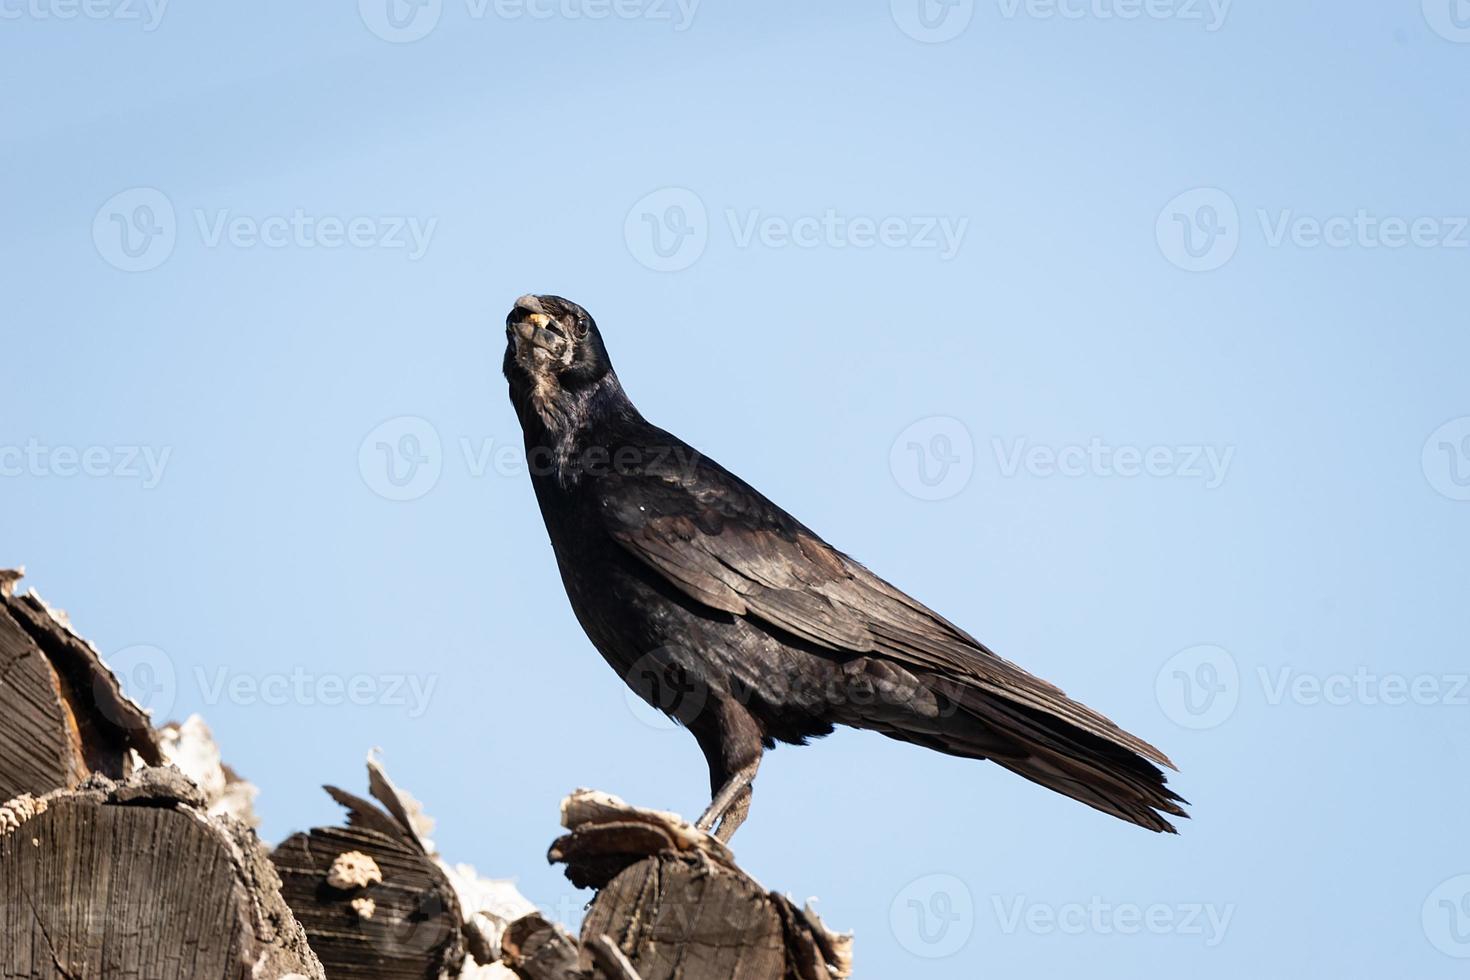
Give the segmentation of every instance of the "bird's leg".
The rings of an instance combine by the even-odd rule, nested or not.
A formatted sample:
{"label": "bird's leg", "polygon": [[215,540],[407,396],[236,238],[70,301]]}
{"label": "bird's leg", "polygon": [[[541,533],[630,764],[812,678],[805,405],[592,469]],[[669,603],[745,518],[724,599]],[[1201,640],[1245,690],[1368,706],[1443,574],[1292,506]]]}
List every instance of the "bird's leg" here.
{"label": "bird's leg", "polygon": [[759,758],[733,774],[718,791],[710,805],[696,823],[698,829],[710,832],[719,822],[719,829],[716,835],[721,841],[728,841],[749,813],[752,795],[751,787],[759,766]]}
{"label": "bird's leg", "polygon": [[728,841],[747,816],[751,805],[752,787],[764,749],[762,728],[746,707],[734,699],[712,699],[688,725],[697,739],[709,765],[712,802],[695,825],[702,830],[713,833],[722,841]]}

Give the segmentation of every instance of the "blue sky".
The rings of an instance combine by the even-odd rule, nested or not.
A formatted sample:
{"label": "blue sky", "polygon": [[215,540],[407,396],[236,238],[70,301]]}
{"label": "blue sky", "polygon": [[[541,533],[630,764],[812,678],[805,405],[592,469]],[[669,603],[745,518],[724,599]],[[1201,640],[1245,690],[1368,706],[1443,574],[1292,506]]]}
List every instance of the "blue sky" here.
{"label": "blue sky", "polygon": [[695,815],[706,802],[706,770],[693,740],[634,707],[572,620],[516,449],[520,437],[499,376],[504,311],[525,291],[566,294],[595,313],[626,387],[645,414],[747,478],[818,531],[988,642],[1169,752],[1196,816],[1176,839],[1150,836],[991,768],[852,732],[768,756],[736,854],[767,886],[813,897],[831,925],[856,931],[859,976],[1094,975],[1458,975],[1470,953],[1470,850],[1465,847],[1470,471],[1467,304],[1470,8],[1460,0],[1288,4],[1159,0],[770,2],[541,0],[220,4],[0,0],[0,216],[0,559],[63,607],[160,715],[205,714],[233,764],[261,786],[266,838],[337,818],[319,783],[360,786],[368,747],[439,816],[439,845],[574,922],[585,899],[543,862],[562,795],[581,784]]}

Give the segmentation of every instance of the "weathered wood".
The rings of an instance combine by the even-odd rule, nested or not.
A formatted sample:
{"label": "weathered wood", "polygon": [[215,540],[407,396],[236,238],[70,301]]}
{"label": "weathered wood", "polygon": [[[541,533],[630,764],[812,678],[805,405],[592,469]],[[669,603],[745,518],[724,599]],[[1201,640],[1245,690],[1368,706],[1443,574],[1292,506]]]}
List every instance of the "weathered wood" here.
{"label": "weathered wood", "polygon": [[583,969],[577,944],[558,926],[550,922],[538,913],[532,913],[511,924],[506,931],[503,942],[503,961],[523,980],[583,980],[590,976],[590,972]]}
{"label": "weathered wood", "polygon": [[0,800],[26,793],[37,795],[74,786],[92,772],[120,780],[132,770],[133,752],[147,764],[158,765],[163,759],[146,712],[129,700],[94,648],[70,629],[64,614],[49,607],[34,593],[14,595],[14,586],[22,573],[5,569],[0,572],[0,747]]}
{"label": "weathered wood", "polygon": [[550,858],[566,865],[568,878],[578,885],[600,888],[584,920],[580,950],[573,964],[541,922],[516,922],[507,937],[505,962],[527,980],[584,980],[590,978],[653,980],[832,980],[850,975],[850,938],[831,934],[810,910],[799,909],[783,896],[768,891],[737,867],[728,847],[675,815],[636,808],[603,794],[580,790],[563,804],[563,823],[572,831],[552,844]]}
{"label": "weathered wood", "polygon": [[597,889],[578,940],[540,915],[509,883],[482,879],[468,866],[450,866],[434,851],[431,819],[369,756],[369,801],[331,786],[326,791],[347,810],[347,824],[294,835],[267,857],[252,832],[254,788],[225,767],[207,726],[198,717],[155,731],[90,645],[37,596],[11,594],[17,574],[0,571],[0,800],[11,799],[0,808],[0,980],[299,980],[506,980],[840,980],[850,974],[850,939],[829,933],[814,914],[767,890],[738,868],[728,846],[674,814],[641,809],[600,793],[579,790],[563,803],[562,822],[569,831],[549,851],[577,886]]}
{"label": "weathered wood", "polygon": [[9,613],[0,606],[0,747],[0,799],[9,799],[25,793],[42,794],[77,783],[87,774],[79,733],[69,720],[58,676],[34,642]]}
{"label": "weathered wood", "polygon": [[322,970],[279,892],[279,880],[254,834],[236,821],[208,819],[198,789],[174,769],[143,769],[121,783],[94,774],[80,789],[11,801],[0,818],[0,905],[0,979],[15,980],[276,980],[287,976],[322,980]]}
{"label": "weathered wood", "polygon": [[[322,960],[328,976],[369,980],[421,980],[458,975],[466,961],[465,917],[453,884],[434,858],[423,836],[428,823],[410,797],[393,787],[380,767],[369,759],[370,788],[382,807],[331,786],[326,791],[348,810],[348,827],[318,828],[291,836],[271,856],[283,880],[285,898],[306,930],[312,947]],[[345,871],[366,866],[375,867],[377,875],[353,876]]]}

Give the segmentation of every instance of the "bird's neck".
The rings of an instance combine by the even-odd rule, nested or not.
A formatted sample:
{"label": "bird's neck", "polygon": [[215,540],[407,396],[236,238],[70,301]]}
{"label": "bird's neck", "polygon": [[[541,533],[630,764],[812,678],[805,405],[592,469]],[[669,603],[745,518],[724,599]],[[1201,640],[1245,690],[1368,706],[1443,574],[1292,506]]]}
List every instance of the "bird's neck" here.
{"label": "bird's neck", "polygon": [[[533,480],[553,482],[565,490],[575,486],[584,477],[584,469],[576,463],[592,449],[609,441],[624,423],[641,422],[642,418],[625,393],[616,375],[610,372],[589,385],[569,390],[554,385],[545,389],[514,393],[513,401],[523,429],[528,464]],[[609,451],[617,447],[603,446]]]}

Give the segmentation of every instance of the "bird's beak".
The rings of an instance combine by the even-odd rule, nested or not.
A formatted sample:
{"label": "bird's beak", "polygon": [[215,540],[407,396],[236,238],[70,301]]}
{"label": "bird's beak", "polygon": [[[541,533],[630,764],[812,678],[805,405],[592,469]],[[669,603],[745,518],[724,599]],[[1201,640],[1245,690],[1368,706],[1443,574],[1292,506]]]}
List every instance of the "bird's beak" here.
{"label": "bird's beak", "polygon": [[[554,319],[543,312],[534,312],[529,315],[514,321],[512,327],[520,349],[526,351],[537,349],[547,352],[553,357],[561,357],[570,342]],[[517,303],[517,311],[528,309],[524,298]]]}

